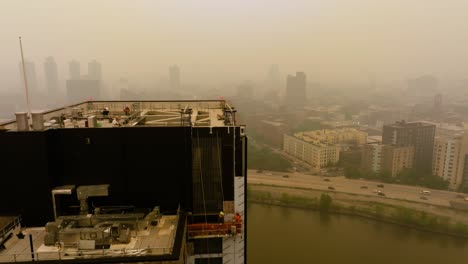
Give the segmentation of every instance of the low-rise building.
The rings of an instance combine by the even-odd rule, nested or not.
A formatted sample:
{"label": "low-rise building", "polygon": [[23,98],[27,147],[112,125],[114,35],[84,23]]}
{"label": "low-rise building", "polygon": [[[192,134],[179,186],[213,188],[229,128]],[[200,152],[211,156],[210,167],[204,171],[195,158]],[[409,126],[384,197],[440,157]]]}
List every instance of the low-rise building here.
{"label": "low-rise building", "polygon": [[302,133],[298,133],[292,136],[284,134],[283,150],[287,153],[305,162],[306,162],[319,169],[328,165],[337,163],[339,160],[340,148],[336,145],[331,144],[322,142],[309,138]]}
{"label": "low-rise building", "polygon": [[337,129],[328,129],[303,132],[304,136],[305,136],[311,139],[330,144],[335,144],[344,145],[351,144],[362,145],[367,143],[367,133],[354,128],[341,128]]}
{"label": "low-rise building", "polygon": [[282,148],[283,138],[283,134],[288,133],[289,129],[289,127],[285,124],[279,121],[262,120],[260,121],[259,121],[256,127],[256,132],[261,135],[262,135],[264,140],[271,146],[280,149]]}
{"label": "low-rise building", "polygon": [[439,124],[433,124],[436,125],[435,136],[438,137],[452,137],[456,135],[461,134],[463,133],[465,129],[463,125],[461,124],[441,123],[437,123]]}

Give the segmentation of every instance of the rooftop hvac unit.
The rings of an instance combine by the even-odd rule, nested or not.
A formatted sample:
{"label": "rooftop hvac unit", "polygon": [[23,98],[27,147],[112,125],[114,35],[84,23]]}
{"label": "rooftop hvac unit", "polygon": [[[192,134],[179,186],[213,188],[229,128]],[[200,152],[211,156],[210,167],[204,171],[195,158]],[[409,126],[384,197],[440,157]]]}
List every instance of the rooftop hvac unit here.
{"label": "rooftop hvac unit", "polygon": [[34,112],[30,114],[32,115],[32,121],[33,129],[36,130],[42,130],[44,129],[44,125],[43,114],[42,112]]}
{"label": "rooftop hvac unit", "polygon": [[17,130],[20,131],[27,131],[29,130],[28,117],[26,112],[17,112],[16,114],[15,112],[16,118]]}

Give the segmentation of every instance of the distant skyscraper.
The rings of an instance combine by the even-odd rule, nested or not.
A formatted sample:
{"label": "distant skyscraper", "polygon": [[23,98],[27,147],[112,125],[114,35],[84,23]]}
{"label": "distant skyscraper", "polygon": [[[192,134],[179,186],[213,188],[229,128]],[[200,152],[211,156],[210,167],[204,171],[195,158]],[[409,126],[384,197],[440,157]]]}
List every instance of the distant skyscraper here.
{"label": "distant skyscraper", "polygon": [[274,64],[275,65],[271,65],[267,75],[267,90],[277,90],[280,88],[281,84],[281,77],[278,65]]}
{"label": "distant skyscraper", "polygon": [[94,60],[88,63],[88,79],[93,80],[101,80],[101,64],[95,60]]}
{"label": "distant skyscraper", "polygon": [[[28,86],[28,90],[32,93],[38,93],[38,85],[35,67],[35,63],[31,61],[27,60],[25,60],[25,65],[26,75]],[[20,73],[20,77],[22,85],[24,85],[23,68],[23,66],[21,62],[19,64]]]}
{"label": "distant skyscraper", "polygon": [[77,103],[85,101],[99,100],[101,95],[101,89],[100,80],[80,79],[76,80],[67,80],[66,84],[67,90],[67,96],[69,103]]}
{"label": "distant skyscraper", "polygon": [[369,77],[369,87],[370,91],[376,91],[376,79],[375,74],[371,74]]}
{"label": "distant skyscraper", "polygon": [[57,65],[53,57],[47,57],[44,63],[44,67],[45,79],[46,89],[50,97],[51,96],[56,97],[58,92],[58,74]]}
{"label": "distant skyscraper", "polygon": [[434,97],[434,110],[436,113],[440,113],[441,110],[442,112],[442,94],[436,94]]}
{"label": "distant skyscraper", "polygon": [[74,60],[71,60],[73,61],[69,62],[69,79],[72,80],[77,80],[81,78],[80,64],[78,61]]}
{"label": "distant skyscraper", "polygon": [[422,122],[408,122],[402,121],[389,125],[384,125],[382,143],[387,145],[404,146],[414,146],[414,160],[413,165],[415,169],[426,173],[430,173],[432,169],[433,150],[435,134],[435,125]]}
{"label": "distant skyscraper", "polygon": [[296,76],[288,75],[287,78],[287,84],[285,98],[285,102],[286,106],[293,107],[303,107],[306,103],[306,77],[305,73],[301,72],[296,72]]}
{"label": "distant skyscraper", "polygon": [[268,101],[277,102],[279,101],[279,90],[281,89],[282,85],[281,77],[278,65],[274,64],[275,65],[271,65],[268,71],[265,82],[264,99]]}
{"label": "distant skyscraper", "polygon": [[179,89],[180,87],[180,70],[178,66],[176,65],[174,65],[169,68],[170,90]]}
{"label": "distant skyscraper", "polygon": [[246,81],[237,87],[237,96],[239,99],[246,100],[252,100],[254,96],[254,92],[253,83],[249,81]]}
{"label": "distant skyscraper", "polygon": [[408,90],[411,94],[420,95],[431,95],[437,92],[438,86],[438,82],[437,78],[431,75],[425,75],[420,77],[408,80]]}
{"label": "distant skyscraper", "polygon": [[95,60],[88,62],[88,74],[84,76],[80,76],[80,66],[79,62],[75,61],[70,62],[70,79],[66,81],[67,97],[69,103],[76,103],[84,101],[93,100],[97,100],[101,99],[102,94],[101,87],[101,64]]}

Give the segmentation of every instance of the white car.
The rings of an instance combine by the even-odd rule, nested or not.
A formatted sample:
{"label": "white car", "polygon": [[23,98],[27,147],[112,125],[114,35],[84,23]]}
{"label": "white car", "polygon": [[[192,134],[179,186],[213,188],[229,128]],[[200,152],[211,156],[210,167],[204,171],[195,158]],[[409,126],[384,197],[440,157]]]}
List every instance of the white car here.
{"label": "white car", "polygon": [[420,193],[424,195],[429,195],[432,193],[428,190],[422,190]]}

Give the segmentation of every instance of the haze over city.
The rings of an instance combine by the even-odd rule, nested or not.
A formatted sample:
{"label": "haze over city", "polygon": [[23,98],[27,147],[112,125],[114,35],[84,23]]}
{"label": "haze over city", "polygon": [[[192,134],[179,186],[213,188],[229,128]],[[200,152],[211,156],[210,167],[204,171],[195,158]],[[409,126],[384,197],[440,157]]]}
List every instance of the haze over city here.
{"label": "haze over city", "polygon": [[[18,36],[23,36],[25,56],[40,66],[47,56],[53,56],[57,61],[61,85],[66,77],[68,61],[75,59],[83,63],[96,58],[103,66],[103,79],[110,81],[126,78],[150,85],[165,77],[169,65],[176,64],[183,68],[184,80],[189,83],[218,86],[243,80],[263,81],[270,64],[279,64],[282,73],[305,71],[310,80],[329,83],[366,83],[371,75],[379,82],[390,83],[394,86],[401,85],[405,79],[425,74],[435,74],[445,86],[451,86],[468,77],[468,37],[463,33],[468,31],[468,26],[465,20],[468,2],[461,0],[439,1],[435,0],[355,1],[324,0],[266,1],[81,1],[68,2],[50,0],[38,1],[20,1],[0,1],[0,21],[3,25],[0,36],[2,42],[0,69],[4,74],[0,82],[0,91],[20,89]],[[43,79],[42,70],[38,70],[39,79]]]}
{"label": "haze over city", "polygon": [[0,170],[2,186],[0,202],[0,263],[15,261],[57,260],[67,262],[119,261],[153,260],[168,263],[208,264],[285,263],[468,263],[468,0],[199,0],[0,0]]}

